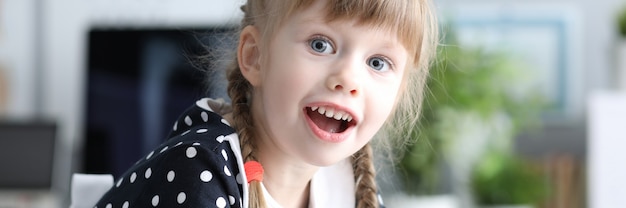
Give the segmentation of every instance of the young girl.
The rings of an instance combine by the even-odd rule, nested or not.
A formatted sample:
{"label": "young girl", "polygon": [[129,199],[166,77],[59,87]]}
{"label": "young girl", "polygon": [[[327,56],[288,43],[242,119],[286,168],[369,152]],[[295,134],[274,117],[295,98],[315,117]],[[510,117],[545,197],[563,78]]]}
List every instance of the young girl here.
{"label": "young girl", "polygon": [[235,63],[228,74],[228,89],[232,104],[206,98],[199,101],[185,112],[175,124],[167,142],[137,162],[98,202],[97,207],[353,207],[380,207],[383,203],[377,193],[370,140],[390,144],[391,137],[372,139],[377,133],[392,132],[404,125],[415,125],[429,62],[437,40],[436,21],[426,0],[250,0],[242,8],[244,14]]}

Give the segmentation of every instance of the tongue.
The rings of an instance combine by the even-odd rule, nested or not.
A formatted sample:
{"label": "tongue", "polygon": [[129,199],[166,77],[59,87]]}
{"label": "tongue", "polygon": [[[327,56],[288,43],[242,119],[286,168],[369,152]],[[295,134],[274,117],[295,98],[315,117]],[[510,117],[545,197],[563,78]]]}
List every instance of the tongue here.
{"label": "tongue", "polygon": [[316,112],[313,112],[309,111],[308,114],[311,119],[318,127],[319,128],[325,131],[332,133],[337,133],[343,131],[342,126],[342,121],[334,120],[336,119],[329,118]]}

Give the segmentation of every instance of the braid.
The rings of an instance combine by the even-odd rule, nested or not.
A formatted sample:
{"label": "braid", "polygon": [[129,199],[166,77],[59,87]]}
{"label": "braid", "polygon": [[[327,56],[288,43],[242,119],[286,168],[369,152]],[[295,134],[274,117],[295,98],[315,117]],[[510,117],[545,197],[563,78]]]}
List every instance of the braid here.
{"label": "braid", "polygon": [[[251,92],[252,87],[243,76],[236,62],[232,65],[227,78],[229,79],[228,92],[231,98],[233,106],[233,125],[239,135],[242,155],[244,162],[253,160],[257,160],[254,154],[256,147],[253,136],[255,131],[254,130],[253,121],[248,99],[248,93]],[[265,202],[260,181],[251,181],[249,184],[249,208],[259,208],[265,206]]]}
{"label": "braid", "polygon": [[[233,126],[237,131],[240,141],[242,155],[244,162],[251,161],[258,161],[253,151],[257,148],[253,136],[255,132],[254,128],[249,99],[249,95],[252,91],[252,87],[242,74],[237,62],[237,58],[236,56],[229,69],[227,77],[229,83],[228,86],[228,94],[231,99],[233,108]],[[265,202],[260,181],[251,181],[249,184],[249,189],[248,204],[250,208],[258,208],[265,207]],[[241,6],[241,9],[245,15],[241,23],[242,28],[246,26],[255,24],[250,16],[249,5],[245,5]]]}
{"label": "braid", "polygon": [[[252,87],[243,76],[236,62],[231,68],[227,77],[229,81],[228,92],[233,104],[233,125],[237,131],[240,139],[242,156],[245,163],[246,161],[257,160],[254,154],[256,147],[253,136],[255,131],[254,130],[252,115],[250,109],[248,99],[248,93],[251,92]],[[251,181],[249,184],[249,207],[254,208],[265,207],[265,202],[260,182],[256,181]]]}
{"label": "braid", "polygon": [[377,198],[377,188],[375,178],[375,170],[373,164],[373,154],[372,149],[369,143],[362,148],[354,154],[353,154],[352,158],[353,170],[355,175],[356,187],[356,192],[357,208],[375,208],[380,207]]}
{"label": "braid", "polygon": [[249,107],[247,94],[251,91],[251,86],[243,76],[237,65],[235,65],[228,75],[229,84],[228,87],[228,92],[233,104],[233,126],[237,129],[241,142],[243,159],[246,161],[255,159],[252,150],[256,146],[250,141],[253,134],[253,125],[251,112]]}

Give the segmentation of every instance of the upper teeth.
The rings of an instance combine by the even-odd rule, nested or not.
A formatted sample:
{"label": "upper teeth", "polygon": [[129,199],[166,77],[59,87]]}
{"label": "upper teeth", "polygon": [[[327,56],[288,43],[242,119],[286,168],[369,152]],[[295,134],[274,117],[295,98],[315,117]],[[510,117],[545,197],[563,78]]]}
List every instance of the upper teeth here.
{"label": "upper teeth", "polygon": [[324,107],[315,106],[310,108],[312,111],[316,111],[320,114],[324,115],[329,118],[333,118],[336,120],[342,120],[350,122],[353,118],[346,112],[342,111],[332,108],[328,107]]}

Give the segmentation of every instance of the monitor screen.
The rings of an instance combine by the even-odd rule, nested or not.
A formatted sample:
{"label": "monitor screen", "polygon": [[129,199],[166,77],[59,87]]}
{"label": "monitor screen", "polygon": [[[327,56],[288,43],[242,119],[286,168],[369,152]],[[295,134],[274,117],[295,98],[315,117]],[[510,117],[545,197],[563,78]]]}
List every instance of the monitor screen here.
{"label": "monitor screen", "polygon": [[51,185],[51,180],[53,169],[53,162],[55,146],[56,128],[55,124],[49,123],[37,122],[33,123],[25,122],[8,122],[4,121],[0,123],[0,189],[49,189]]}
{"label": "monitor screen", "polygon": [[[143,156],[164,141],[178,116],[202,97],[225,97],[226,82],[221,67],[228,62],[228,57],[207,56],[198,63],[196,58],[206,55],[208,51],[220,56],[227,54],[226,46],[232,47],[232,32],[231,28],[156,29],[134,28],[125,28],[106,29],[96,28],[89,31],[86,77],[86,85],[82,156],[82,172],[112,174],[117,177]],[[202,68],[210,68],[216,70],[209,74]]]}

